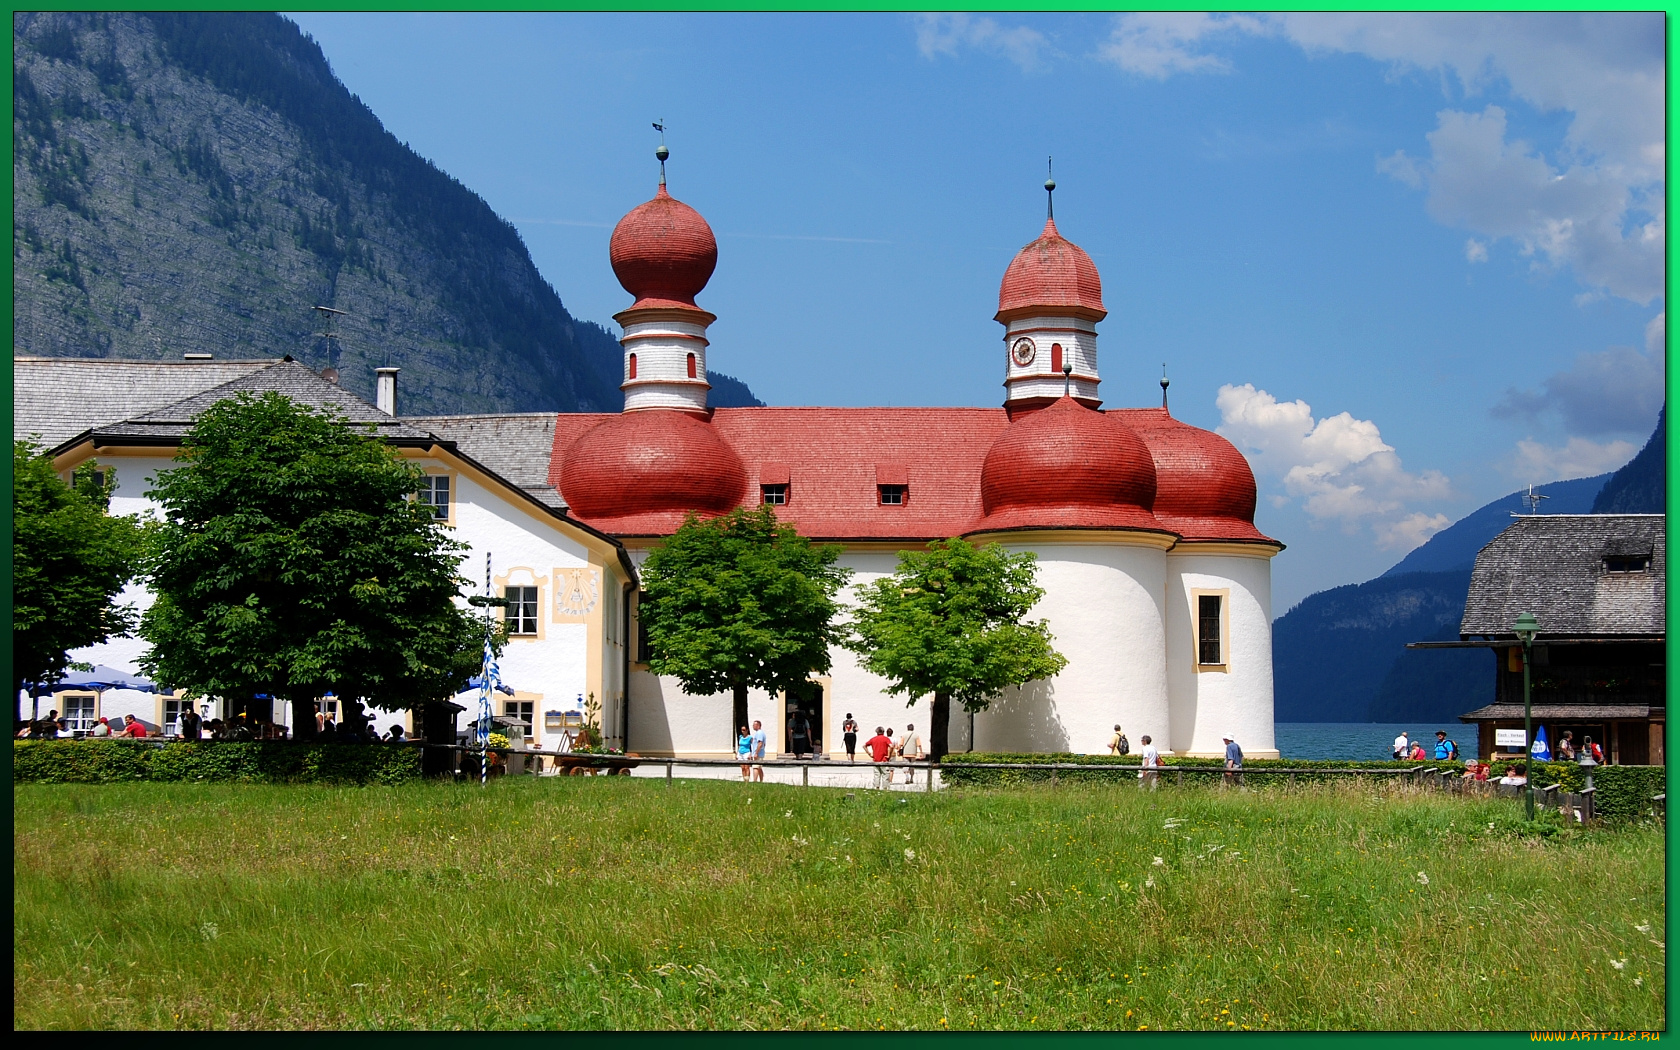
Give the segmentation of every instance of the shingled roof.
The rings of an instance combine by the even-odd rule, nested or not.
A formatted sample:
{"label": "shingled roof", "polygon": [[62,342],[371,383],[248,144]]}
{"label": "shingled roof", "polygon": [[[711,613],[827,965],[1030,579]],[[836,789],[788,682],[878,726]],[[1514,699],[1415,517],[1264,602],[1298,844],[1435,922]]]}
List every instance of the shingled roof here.
{"label": "shingled roof", "polygon": [[278,359],[161,361],[14,356],[14,439],[33,439],[49,449],[94,427],[115,422],[178,402],[275,364]]}
{"label": "shingled roof", "polygon": [[[1477,555],[1461,627],[1462,636],[1514,637],[1512,625],[1519,614],[1530,611],[1540,622],[1541,637],[1609,637],[1654,638],[1665,636],[1665,517],[1661,515],[1536,515],[1519,517]],[[1615,557],[1621,566],[1648,556],[1648,567],[1638,571],[1613,571],[1607,558]]]}
{"label": "shingled roof", "polygon": [[518,413],[490,415],[413,416],[400,417],[403,424],[430,432],[442,440],[454,443],[458,450],[551,507],[561,508],[566,505],[549,479],[550,460],[556,426],[556,413]]}
{"label": "shingled roof", "polygon": [[[86,429],[98,445],[172,445],[178,443],[197,417],[219,401],[243,393],[279,392],[297,403],[320,410],[330,410],[354,423],[373,424],[379,437],[394,444],[429,445],[436,441],[429,432],[406,424],[371,405],[359,397],[326,380],[302,364],[287,357],[169,404]],[[80,439],[80,434],[59,445],[71,444]]]}

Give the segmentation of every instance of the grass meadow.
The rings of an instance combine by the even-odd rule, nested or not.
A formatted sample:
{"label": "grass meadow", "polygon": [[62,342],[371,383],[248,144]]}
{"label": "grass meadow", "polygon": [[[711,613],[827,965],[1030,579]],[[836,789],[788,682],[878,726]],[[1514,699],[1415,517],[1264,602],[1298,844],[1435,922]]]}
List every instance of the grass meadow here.
{"label": "grass meadow", "polygon": [[1566,828],[1555,818],[1525,835],[1519,804],[1372,787],[1324,786],[1291,792],[1093,785],[950,790],[931,796],[634,778],[525,778],[471,786],[18,785],[14,789],[14,1026],[39,1028],[1190,1029],[1664,1029],[1663,834],[1659,827]]}

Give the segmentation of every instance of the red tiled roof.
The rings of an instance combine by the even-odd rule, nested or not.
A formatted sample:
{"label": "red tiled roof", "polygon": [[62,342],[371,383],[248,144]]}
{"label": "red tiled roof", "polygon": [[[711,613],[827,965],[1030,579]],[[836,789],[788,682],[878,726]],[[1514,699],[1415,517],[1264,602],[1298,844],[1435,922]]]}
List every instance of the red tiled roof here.
{"label": "red tiled roof", "polygon": [[1100,277],[1094,263],[1083,250],[1059,235],[1053,220],[1048,220],[1040,237],[1020,250],[1008,267],[1001,283],[997,319],[1005,322],[1034,308],[1051,308],[1089,316],[1094,321],[1107,315],[1102,302]]}
{"label": "red tiled roof", "polygon": [[[562,414],[557,417],[549,475],[579,519],[603,532],[622,537],[667,536],[679,526],[688,507],[672,500],[675,490],[693,493],[691,508],[704,514],[758,502],[761,484],[787,484],[789,500],[776,511],[810,537],[827,540],[919,541],[972,533],[985,518],[987,531],[1026,528],[1132,528],[1174,532],[1196,540],[1271,542],[1248,521],[1230,517],[1246,484],[1249,517],[1253,513],[1252,478],[1245,459],[1221,437],[1168,419],[1167,425],[1138,426],[1138,413],[1164,415],[1160,410],[1122,410],[1116,414],[1150,450],[1158,485],[1165,462],[1169,494],[1196,488],[1192,477],[1182,466],[1192,459],[1153,447],[1155,436],[1168,431],[1162,445],[1175,448],[1187,430],[1208,450],[1228,449],[1235,462],[1220,454],[1211,457],[1242,476],[1205,486],[1225,494],[1207,509],[1190,502],[1171,502],[1177,515],[1151,515],[1148,509],[1072,503],[1001,507],[992,515],[983,514],[981,472],[988,452],[1010,424],[1003,408],[841,408],[755,407],[716,409],[709,424],[678,412],[648,411],[625,414]],[[745,484],[734,490],[731,470],[713,474],[684,468],[681,455],[657,460],[660,468],[651,476],[616,465],[628,450],[656,445],[668,427],[692,435],[705,428],[727,445],[742,464]],[[878,494],[882,466],[894,474],[902,466],[908,487],[903,505],[880,505]],[[583,501],[574,501],[567,478],[587,478]],[[654,500],[631,494],[637,487],[656,489]],[[573,444],[610,420],[591,442]],[[692,427],[657,417],[679,417]],[[683,476],[667,481],[667,469]],[[639,464],[654,462],[644,452]],[[1220,512],[1196,516],[1197,509]]]}
{"label": "red tiled roof", "polygon": [[678,411],[642,411],[595,418],[599,422],[568,441],[561,456],[562,430],[556,425],[556,462],[549,469],[573,515],[601,531],[619,535],[668,534],[680,525],[687,511],[715,514],[727,512],[747,497],[746,473],[739,455],[708,422]]}
{"label": "red tiled roof", "polygon": [[1203,540],[1276,543],[1252,525],[1256,504],[1256,483],[1246,458],[1228,441],[1219,435],[1176,420],[1164,408],[1111,410],[1111,414],[1123,421],[1148,445],[1155,464],[1156,488],[1153,510],[1160,521],[1188,541]]}
{"label": "red tiled roof", "polygon": [[655,198],[633,209],[619,221],[611,237],[609,254],[611,265],[622,286],[639,300],[637,304],[694,306],[694,297],[705,287],[717,264],[717,247],[714,234],[702,216],[691,207],[671,197],[662,183]]}

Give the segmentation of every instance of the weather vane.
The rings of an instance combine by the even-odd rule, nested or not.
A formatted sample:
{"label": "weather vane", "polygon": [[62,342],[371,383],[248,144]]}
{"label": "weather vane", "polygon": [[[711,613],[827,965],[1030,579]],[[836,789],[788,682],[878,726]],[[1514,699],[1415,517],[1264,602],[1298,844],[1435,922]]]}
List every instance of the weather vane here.
{"label": "weather vane", "polygon": [[1159,381],[1162,392],[1162,406],[1164,410],[1168,409],[1167,393],[1170,381],[1167,375],[1167,365],[1163,361],[1163,374]]}
{"label": "weather vane", "polygon": [[664,137],[666,127],[663,117],[652,123],[652,127],[660,133],[660,143],[656,151],[656,156],[661,165],[660,186],[666,185],[665,164],[670,152],[665,144]]}
{"label": "weather vane", "polygon": [[1053,193],[1056,187],[1053,177],[1053,157],[1047,157],[1047,179],[1044,186],[1047,192],[1047,219],[1053,222]]}

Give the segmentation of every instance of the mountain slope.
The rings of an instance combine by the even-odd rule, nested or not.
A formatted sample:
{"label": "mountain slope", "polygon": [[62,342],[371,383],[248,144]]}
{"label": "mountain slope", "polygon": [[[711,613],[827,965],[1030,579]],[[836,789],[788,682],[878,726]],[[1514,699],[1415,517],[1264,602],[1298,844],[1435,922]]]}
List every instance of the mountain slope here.
{"label": "mountain slope", "polygon": [[[1519,490],[1481,507],[1430,538],[1426,543],[1411,552],[1382,576],[1388,577],[1418,572],[1438,572],[1470,569],[1478,552],[1510,524],[1512,514],[1529,512],[1524,499],[1527,490]],[[1547,497],[1541,504],[1541,512],[1549,514],[1578,514],[1592,512],[1594,499],[1613,475],[1603,475],[1536,486],[1535,491]]]}
{"label": "mountain slope", "polygon": [[1666,405],[1660,412],[1656,430],[1641,451],[1628,463],[1614,473],[1606,483],[1592,506],[1592,513],[1664,513],[1666,509]]}
{"label": "mountain slope", "polygon": [[[401,365],[404,411],[616,410],[622,355],[612,332],[573,318],[535,268],[517,232],[476,195],[388,134],[373,113],[338,82],[317,45],[279,15],[249,13],[19,14],[14,22],[14,350],[30,354],[156,358],[203,350],[223,357],[292,354],[313,367],[337,366],[345,387],[371,398],[375,366]],[[320,339],[314,304],[345,310],[337,340]],[[721,376],[716,404],[752,398]]]}

